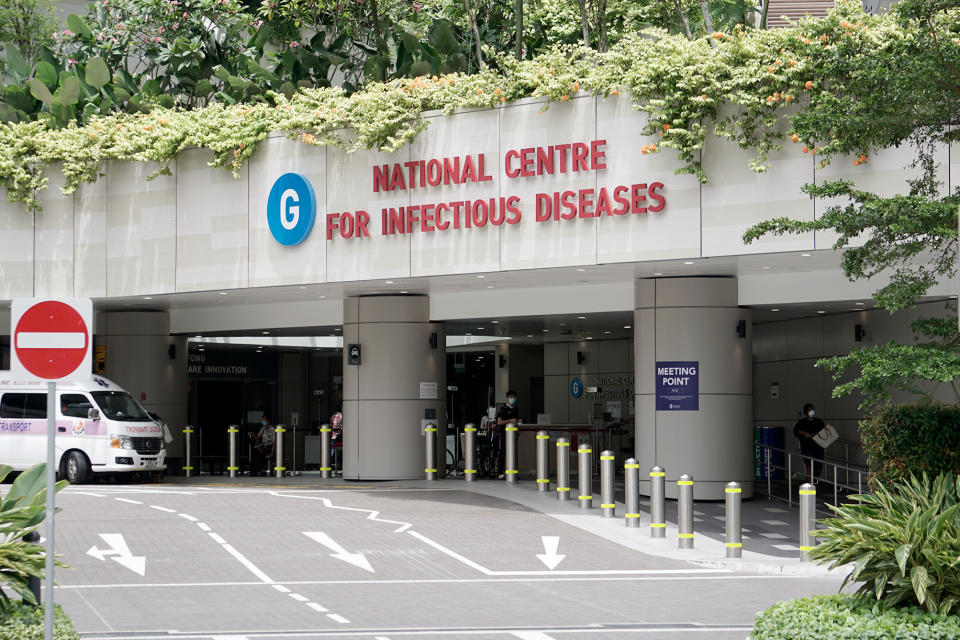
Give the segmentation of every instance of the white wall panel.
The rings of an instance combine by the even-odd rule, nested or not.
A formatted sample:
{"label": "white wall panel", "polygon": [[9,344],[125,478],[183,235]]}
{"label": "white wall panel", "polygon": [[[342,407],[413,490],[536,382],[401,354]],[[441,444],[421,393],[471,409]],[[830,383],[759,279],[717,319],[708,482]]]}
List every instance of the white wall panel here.
{"label": "white wall panel", "polygon": [[[155,163],[112,162],[107,166],[107,293],[111,296],[143,295],[173,292],[175,287],[176,229],[176,179],[174,175],[157,177],[149,182],[146,178],[158,168]],[[170,171],[175,172],[177,166],[172,162]]]}
{"label": "white wall panel", "polygon": [[1,190],[0,195],[0,267],[0,298],[32,297],[34,288],[34,215],[28,212],[23,204],[9,202],[6,197],[6,190]]}
{"label": "white wall panel", "polygon": [[709,180],[702,188],[702,214],[703,256],[733,255],[813,249],[813,233],[777,237],[769,236],[745,246],[742,240],[743,232],[753,224],[775,217],[785,217],[801,220],[812,220],[814,213],[813,200],[800,190],[803,184],[813,181],[813,161],[809,154],[803,154],[798,145],[793,145],[787,140],[783,151],[770,153],[770,168],[764,173],[756,173],[749,168],[749,161],[755,155],[752,151],[740,149],[735,142],[708,136],[703,149],[703,166]]}
{"label": "white wall panel", "polygon": [[189,291],[247,287],[248,280],[248,242],[249,238],[248,213],[248,164],[240,168],[240,178],[236,178],[227,170],[207,166],[213,156],[209,151],[192,149],[182,153],[178,159],[177,224],[178,233],[176,287],[178,291]]}
{"label": "white wall panel", "polygon": [[47,168],[45,175],[49,180],[47,188],[39,192],[38,196],[43,210],[36,214],[35,253],[36,261],[34,295],[38,297],[45,296],[71,297],[73,293],[74,277],[74,197],[63,195],[61,188],[66,182],[59,164]]}
{"label": "white wall panel", "polygon": [[700,255],[700,184],[695,176],[674,174],[679,162],[676,152],[670,148],[655,154],[642,154],[641,147],[661,139],[639,136],[648,119],[647,114],[635,111],[629,96],[597,100],[597,138],[607,141],[607,169],[598,171],[598,188],[605,187],[612,191],[616,186],[658,182],[664,185],[661,194],[667,199],[663,211],[598,218],[597,259],[599,263],[682,258]]}
{"label": "white wall panel", "polygon": [[[406,234],[381,235],[381,213],[384,208],[408,207],[411,203],[411,194],[418,191],[399,190],[374,192],[373,169],[375,165],[402,163],[410,160],[410,145],[394,153],[361,150],[350,154],[331,147],[328,152],[327,199],[326,213],[366,211],[370,216],[369,237],[345,239],[336,234],[327,244],[329,281],[349,281],[388,278],[402,278],[410,275],[410,254],[411,236]],[[324,227],[319,230],[318,237],[326,238]]]}
{"label": "white wall panel", "polygon": [[[588,170],[530,177],[503,178],[502,195],[519,195],[523,216],[521,224],[504,226],[501,231],[501,269],[506,270],[592,264],[596,262],[596,218],[578,218],[571,220],[535,222],[535,194],[596,188],[596,171]],[[500,108],[501,156],[505,156],[507,151],[579,142],[588,144],[596,138],[596,100],[592,97],[576,98],[568,103],[525,102]]]}
{"label": "white wall panel", "polygon": [[[413,205],[496,199],[500,196],[503,181],[501,157],[499,150],[499,115],[496,109],[458,113],[451,116],[435,116],[428,119],[430,126],[411,145],[411,160],[426,160],[460,157],[462,167],[466,156],[484,156],[484,173],[492,178],[487,181],[445,185],[414,190],[409,196]],[[482,227],[463,228],[454,229],[453,213],[443,215],[443,223],[451,224],[447,229],[413,233],[411,237],[411,267],[413,276],[498,271],[500,262],[500,231],[503,227],[488,223]]]}
{"label": "white wall panel", "polygon": [[[326,185],[327,151],[325,147],[317,147],[279,137],[264,140],[250,162],[248,174],[249,186],[249,286],[265,286],[311,282],[326,282],[326,242],[323,230],[324,203],[326,199]],[[268,195],[275,181],[282,175],[289,172],[300,173],[310,181],[315,192],[318,211],[313,232],[300,244],[290,247],[279,244],[270,233],[266,214]]]}
{"label": "white wall panel", "polygon": [[81,183],[74,197],[75,232],[74,265],[75,274],[74,285],[74,294],[79,297],[106,297],[107,290],[107,179],[101,179],[94,183]]}

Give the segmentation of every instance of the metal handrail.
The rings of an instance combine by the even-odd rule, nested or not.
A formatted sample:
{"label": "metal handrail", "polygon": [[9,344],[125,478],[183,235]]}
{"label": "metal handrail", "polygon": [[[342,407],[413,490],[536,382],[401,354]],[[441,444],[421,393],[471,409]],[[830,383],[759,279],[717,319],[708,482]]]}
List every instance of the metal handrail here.
{"label": "metal handrail", "polygon": [[[793,456],[797,456],[802,460],[812,461],[810,481],[812,484],[816,480],[813,471],[816,463],[823,464],[825,471],[828,466],[833,468],[832,480],[826,478],[822,481],[832,485],[834,494],[833,501],[835,507],[839,502],[839,492],[841,488],[851,492],[863,493],[863,480],[868,474],[868,470],[864,467],[838,463],[820,459],[784,449],[756,442],[754,447],[765,450],[760,456],[755,458],[755,462],[761,464],[766,477],[767,493],[768,497],[778,497],[773,495],[772,482],[773,470],[780,469],[786,471],[787,479],[787,503],[792,505]],[[773,463],[773,452],[783,453],[786,457],[786,466]],[[844,469],[846,476],[846,482],[839,482],[838,473],[840,469]],[[857,476],[856,487],[849,483],[849,477],[854,472]]]}

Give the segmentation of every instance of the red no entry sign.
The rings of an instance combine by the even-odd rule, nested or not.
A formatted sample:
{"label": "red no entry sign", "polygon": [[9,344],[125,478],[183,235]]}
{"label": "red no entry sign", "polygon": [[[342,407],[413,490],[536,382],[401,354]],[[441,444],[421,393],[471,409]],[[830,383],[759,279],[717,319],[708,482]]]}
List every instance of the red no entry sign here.
{"label": "red no entry sign", "polygon": [[92,305],[89,299],[15,299],[12,306],[12,328],[11,371],[16,376],[55,380],[89,377],[91,370],[91,327]]}

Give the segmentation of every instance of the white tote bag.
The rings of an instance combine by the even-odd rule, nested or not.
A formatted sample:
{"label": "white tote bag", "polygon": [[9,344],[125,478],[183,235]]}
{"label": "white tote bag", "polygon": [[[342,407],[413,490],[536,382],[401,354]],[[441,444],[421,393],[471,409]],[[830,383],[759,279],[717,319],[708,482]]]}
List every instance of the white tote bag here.
{"label": "white tote bag", "polygon": [[813,440],[820,446],[825,449],[835,442],[839,437],[838,433],[835,427],[830,424],[826,424],[817,434],[813,436]]}

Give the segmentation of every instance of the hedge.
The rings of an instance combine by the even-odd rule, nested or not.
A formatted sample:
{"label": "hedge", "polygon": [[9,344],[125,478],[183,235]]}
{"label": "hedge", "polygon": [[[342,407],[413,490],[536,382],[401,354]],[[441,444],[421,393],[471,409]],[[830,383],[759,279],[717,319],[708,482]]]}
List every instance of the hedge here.
{"label": "hedge", "polygon": [[[10,600],[7,604],[7,609],[4,613],[0,613],[0,640],[44,640],[44,607],[34,607],[17,600]],[[54,640],[80,640],[80,636],[74,627],[70,619],[60,606],[56,604],[54,614]]]}
{"label": "hedge", "polygon": [[884,609],[869,600],[846,594],[823,595],[781,602],[757,614],[749,639],[757,640],[960,640],[960,616],[944,616],[925,612],[916,608]]}
{"label": "hedge", "polygon": [[932,477],[945,473],[960,475],[960,406],[922,402],[913,404],[892,404],[879,407],[870,419],[861,422],[860,429],[864,449],[867,454],[872,481],[887,483],[904,480],[912,473],[919,475],[925,472]]}

